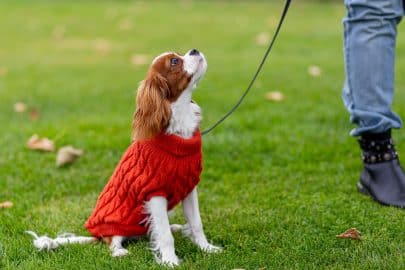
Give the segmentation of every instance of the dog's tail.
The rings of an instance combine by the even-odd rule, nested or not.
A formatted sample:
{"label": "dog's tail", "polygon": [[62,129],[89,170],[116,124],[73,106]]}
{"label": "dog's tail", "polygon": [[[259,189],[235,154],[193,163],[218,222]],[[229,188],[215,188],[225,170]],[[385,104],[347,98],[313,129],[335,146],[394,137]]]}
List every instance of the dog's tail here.
{"label": "dog's tail", "polygon": [[48,250],[46,251],[52,250],[57,248],[61,245],[76,244],[86,244],[96,242],[98,239],[94,237],[77,236],[73,234],[69,233],[65,233],[61,235],[58,235],[57,238],[53,239],[47,236],[38,236],[35,232],[31,231],[26,231],[26,234],[27,233],[34,237],[34,239],[33,243],[36,248],[41,251],[42,250]]}

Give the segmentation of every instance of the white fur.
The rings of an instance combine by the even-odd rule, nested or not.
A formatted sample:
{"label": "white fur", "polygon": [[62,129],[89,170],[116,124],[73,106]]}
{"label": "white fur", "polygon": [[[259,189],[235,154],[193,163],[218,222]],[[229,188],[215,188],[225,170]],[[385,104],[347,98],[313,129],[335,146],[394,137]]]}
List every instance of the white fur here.
{"label": "white fur", "polygon": [[160,263],[170,266],[175,266],[179,265],[179,260],[175,253],[174,244],[174,239],[172,235],[170,227],[168,214],[167,209],[167,200],[163,197],[158,196],[152,198],[147,202],[145,204],[146,212],[150,215],[149,220],[149,231],[151,244],[151,248],[155,255],[156,260]]}
{"label": "white fur", "polygon": [[201,121],[201,111],[200,107],[196,104],[191,102],[192,89],[186,89],[175,102],[171,104],[172,113],[169,125],[166,132],[170,134],[175,134],[180,136],[184,138],[191,138],[193,134],[198,127]]}
{"label": "white fur", "polygon": [[97,238],[92,237],[76,236],[73,234],[68,233],[61,235],[54,239],[50,238],[51,237],[43,236],[39,237],[35,232],[30,231],[26,231],[26,232],[34,237],[34,241],[33,242],[35,247],[39,250],[47,250],[47,251],[58,248],[60,245],[75,244],[84,244],[91,243],[97,241]]}
{"label": "white fur", "polygon": [[199,81],[205,73],[207,68],[207,63],[204,54],[200,52],[199,51],[199,54],[190,55],[191,51],[190,51],[183,56],[183,67],[186,72],[191,75],[193,75],[193,77],[190,84],[195,84],[195,82]]}
{"label": "white fur", "polygon": [[207,252],[213,253],[214,252],[221,252],[222,248],[213,245],[208,242],[204,233],[200,215],[199,206],[198,201],[197,188],[193,188],[195,189],[182,201],[183,211],[187,221],[187,224],[183,225],[173,224],[171,227],[172,231],[181,231],[184,236],[188,237],[201,249]]}
{"label": "white fur", "polygon": [[175,102],[171,104],[172,113],[169,125],[166,132],[170,134],[175,134],[185,138],[191,138],[193,134],[198,127],[201,121],[201,108],[196,104],[191,102],[192,94],[197,84],[205,74],[207,68],[207,64],[204,56],[201,52],[197,55],[191,55],[189,51],[183,58],[183,67],[186,72],[192,76],[191,80],[188,86]]}
{"label": "white fur", "polygon": [[112,256],[115,257],[121,257],[129,254],[129,252],[127,249],[123,248],[122,243],[126,238],[127,237],[121,236],[113,236],[109,247],[112,253]]}

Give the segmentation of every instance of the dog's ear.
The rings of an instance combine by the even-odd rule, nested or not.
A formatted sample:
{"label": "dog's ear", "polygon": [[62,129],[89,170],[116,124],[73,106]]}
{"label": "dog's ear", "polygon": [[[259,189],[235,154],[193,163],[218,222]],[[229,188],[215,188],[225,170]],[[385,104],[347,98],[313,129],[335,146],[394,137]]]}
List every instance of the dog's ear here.
{"label": "dog's ear", "polygon": [[145,140],[153,137],[166,129],[169,124],[171,114],[170,103],[167,98],[169,94],[169,88],[165,78],[159,74],[153,72],[148,74],[147,79],[141,82],[137,90],[136,107],[132,128],[133,126],[132,139],[135,140]]}

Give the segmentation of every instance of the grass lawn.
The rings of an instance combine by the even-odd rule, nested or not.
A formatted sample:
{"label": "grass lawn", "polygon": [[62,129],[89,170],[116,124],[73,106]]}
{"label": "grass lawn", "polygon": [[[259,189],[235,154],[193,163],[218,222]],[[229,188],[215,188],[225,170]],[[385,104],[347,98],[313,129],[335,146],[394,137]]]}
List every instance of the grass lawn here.
{"label": "grass lawn", "polygon": [[[283,1],[143,1],[24,1],[4,0],[0,5],[0,201],[11,200],[15,206],[10,209],[0,209],[0,269],[162,269],[154,261],[146,240],[130,243],[128,247],[131,255],[121,259],[111,258],[108,248],[101,244],[63,247],[53,252],[37,252],[25,230],[31,230],[52,236],[65,232],[88,235],[83,225],[94,205],[97,197],[130,141],[130,126],[134,109],[135,89],[147,70],[147,65],[130,63],[143,61],[142,56],[149,61],[162,52],[170,50],[182,52],[195,47],[206,53],[209,65],[208,71],[194,98],[204,110],[203,128],[209,126],[228,110],[246,87],[265,49],[256,43],[257,35],[264,32],[272,35],[281,12]],[[252,92],[238,111],[221,126],[204,138],[204,170],[199,190],[201,213],[207,236],[214,243],[225,247],[222,254],[208,255],[200,251],[188,240],[176,234],[175,243],[178,256],[183,259],[182,269],[405,269],[405,211],[393,208],[383,207],[357,192],[355,186],[361,167],[357,142],[347,134],[352,127],[340,98],[343,81],[342,18],[345,12],[342,2],[331,3],[295,1],[272,53]],[[54,139],[58,148],[69,144],[85,150],[85,155],[71,167],[59,169],[55,165],[55,154],[30,151],[25,146],[27,139],[34,133]],[[405,69],[405,35],[403,24],[399,29],[396,96],[394,103],[395,110],[405,118]],[[18,100],[39,109],[40,119],[32,122],[27,115],[14,112],[13,106]],[[341,240],[334,236],[354,226],[362,232],[363,241]],[[282,102],[272,103],[265,100],[265,92],[279,90],[286,96]],[[399,152],[405,154],[405,132],[394,132]],[[311,77],[307,71],[312,64],[323,69],[320,77]],[[172,222],[185,222],[178,208]]]}

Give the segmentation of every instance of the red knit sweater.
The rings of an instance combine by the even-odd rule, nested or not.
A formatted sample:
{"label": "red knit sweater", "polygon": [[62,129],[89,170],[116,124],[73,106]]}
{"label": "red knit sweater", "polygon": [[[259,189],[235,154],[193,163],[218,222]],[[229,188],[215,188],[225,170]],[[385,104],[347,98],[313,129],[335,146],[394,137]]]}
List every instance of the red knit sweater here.
{"label": "red knit sweater", "polygon": [[186,139],[173,135],[161,134],[150,140],[132,143],[124,154],[109,181],[100,195],[94,210],[85,224],[85,226],[94,237],[104,237],[116,235],[125,236],[136,236],[145,234],[148,230],[146,221],[148,217],[144,209],[145,202],[156,196],[164,196],[168,201],[168,211],[175,206],[188,195],[199,182],[202,169],[201,135],[198,130],[191,139]]}

